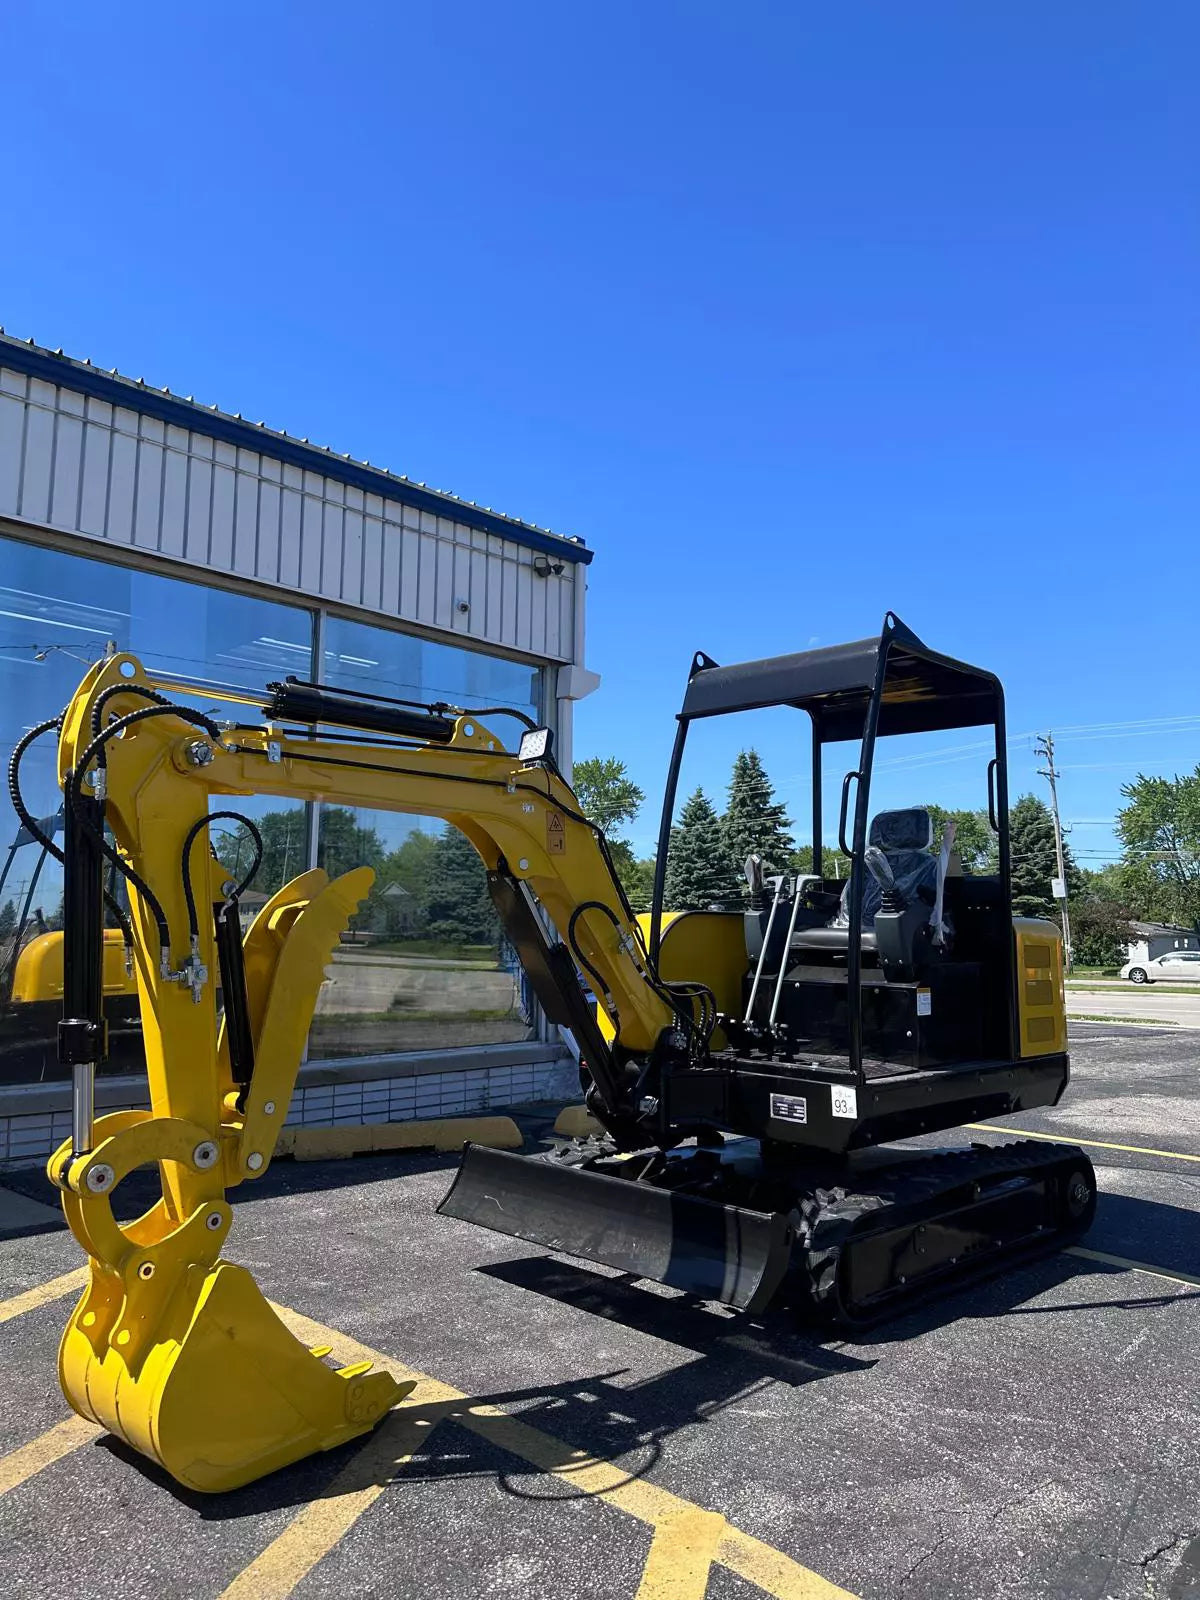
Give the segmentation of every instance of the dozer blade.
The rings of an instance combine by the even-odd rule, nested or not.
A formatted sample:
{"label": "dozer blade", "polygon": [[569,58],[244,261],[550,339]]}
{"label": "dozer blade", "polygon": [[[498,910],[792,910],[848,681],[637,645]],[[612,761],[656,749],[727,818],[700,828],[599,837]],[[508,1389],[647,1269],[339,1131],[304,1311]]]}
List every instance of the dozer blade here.
{"label": "dozer blade", "polygon": [[784,1213],[764,1213],[693,1197],[638,1181],[607,1176],[541,1159],[468,1145],[452,1187],[438,1208],[439,1212],[552,1250],[588,1260],[743,1310],[760,1311],[770,1303],[788,1270],[794,1234]]}

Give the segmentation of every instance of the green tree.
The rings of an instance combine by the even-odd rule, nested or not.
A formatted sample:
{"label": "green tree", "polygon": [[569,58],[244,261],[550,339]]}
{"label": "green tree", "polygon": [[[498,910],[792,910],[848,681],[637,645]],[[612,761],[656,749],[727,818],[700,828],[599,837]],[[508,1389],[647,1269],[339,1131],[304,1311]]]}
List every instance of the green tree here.
{"label": "green tree", "polygon": [[[825,843],[822,848],[821,874],[823,878],[836,881],[844,881],[850,876],[851,859],[843,855],[836,844]],[[802,846],[791,853],[787,865],[792,872],[802,874],[812,874],[814,870],[814,852],[811,846]]]}
{"label": "green tree", "polygon": [[[645,798],[644,791],[628,777],[625,763],[613,757],[590,757],[574,764],[574,788],[583,813],[603,832],[619,880],[634,910],[649,909],[649,897],[645,895],[644,864],[637,861],[631,844],[614,832],[618,825],[635,819]],[[651,863],[651,888],[654,869]]]}
{"label": "green tree", "polygon": [[425,916],[436,869],[438,835],[418,829],[412,829],[399,846],[387,854],[378,871],[378,881],[383,888],[395,884],[404,889],[421,915]]}
{"label": "green tree", "polygon": [[584,814],[607,835],[620,823],[634,821],[645,799],[644,791],[629,778],[625,763],[613,757],[591,757],[574,763],[574,788]]}
{"label": "green tree", "polygon": [[1133,936],[1130,924],[1134,914],[1128,901],[1128,884],[1118,867],[1108,867],[1097,871],[1081,870],[1069,904],[1074,961],[1084,966],[1120,966],[1126,958],[1126,949]]}
{"label": "green tree", "polygon": [[648,912],[651,908],[656,864],[655,857],[644,859],[633,859],[627,873],[620,870],[621,880],[631,907],[636,912]]}
{"label": "green tree", "polygon": [[992,831],[986,810],[946,809],[936,805],[925,806],[934,822],[934,851],[940,851],[946,823],[952,819],[956,826],[953,849],[959,854],[964,874],[975,875],[992,875],[998,872],[999,865],[997,837]]}
{"label": "green tree", "polygon": [[[761,856],[767,875],[785,870],[795,846],[785,806],[775,801],[773,788],[756,750],[739,752],[734,764],[728,794],[728,803],[722,822],[727,859],[739,871],[752,853]],[[749,892],[744,877],[741,881],[743,897]]]}
{"label": "green tree", "polygon": [[318,836],[317,863],[333,878],[358,867],[367,866],[378,872],[385,858],[384,847],[376,828],[359,823],[354,810],[347,807],[322,805]]}
{"label": "green tree", "polygon": [[449,825],[435,841],[426,912],[429,935],[453,943],[479,945],[497,943],[498,925],[487,887],[486,872],[482,860],[468,838],[457,828]]}
{"label": "green tree", "polygon": [[668,910],[707,909],[712,906],[733,907],[742,904],[742,879],[730,858],[721,820],[702,789],[698,788],[683,807],[679,823],[672,828],[667,870],[665,901]]}
{"label": "green tree", "polygon": [[8,939],[15,933],[18,922],[18,916],[15,903],[9,898],[0,909],[0,939]]}
{"label": "green tree", "polygon": [[[1052,879],[1058,876],[1053,822],[1048,806],[1037,796],[1028,794],[1021,797],[1010,810],[1010,843],[1012,863],[1013,909],[1016,915],[1058,920],[1056,904],[1052,895]],[[1078,873],[1065,840],[1064,855],[1068,891],[1078,882]]]}
{"label": "green tree", "polygon": [[1192,773],[1172,778],[1140,776],[1121,790],[1127,804],[1117,813],[1116,830],[1124,846],[1127,880],[1138,885],[1146,906],[1145,915],[1153,920],[1200,928],[1200,763]]}

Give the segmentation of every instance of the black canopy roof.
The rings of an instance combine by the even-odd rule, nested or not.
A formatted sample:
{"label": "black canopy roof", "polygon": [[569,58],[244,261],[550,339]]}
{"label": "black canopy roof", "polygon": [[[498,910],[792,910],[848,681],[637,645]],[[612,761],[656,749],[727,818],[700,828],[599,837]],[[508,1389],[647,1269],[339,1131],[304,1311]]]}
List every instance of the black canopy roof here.
{"label": "black canopy roof", "polygon": [[722,667],[701,655],[696,658],[683,703],[682,718],[692,719],[783,704],[809,711],[823,743],[861,737],[882,651],[887,654],[878,728],[879,735],[945,730],[995,723],[1003,708],[1003,691],[995,675],[932,651],[890,612],[878,638]]}

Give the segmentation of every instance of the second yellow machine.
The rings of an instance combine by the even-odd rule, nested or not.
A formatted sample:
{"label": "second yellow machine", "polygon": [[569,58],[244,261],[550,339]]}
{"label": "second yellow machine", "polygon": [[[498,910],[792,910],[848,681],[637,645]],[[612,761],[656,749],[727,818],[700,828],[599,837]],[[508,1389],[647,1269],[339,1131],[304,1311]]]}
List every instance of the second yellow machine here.
{"label": "second yellow machine", "polygon": [[[465,833],[483,859],[495,908],[547,1016],[577,1041],[588,1106],[605,1133],[527,1156],[469,1147],[443,1212],[752,1311],[791,1302],[851,1328],[1080,1235],[1095,1208],[1094,1174],[1080,1149],[1031,1141],[940,1151],[893,1142],[1058,1100],[1069,1080],[1058,929],[1012,916],[1002,687],[993,675],[935,653],[890,614],[878,638],[726,668],[697,655],[687,684],[664,801],[654,908],[648,920],[632,915],[603,841],[555,765],[549,730],[529,727],[515,752],[475,713],[356,696],[293,680],[271,686],[262,721],[221,723],[173,701],[130,654],[94,666],[57,720],[65,881],[60,1056],[73,1073],[73,1134],[48,1163],[72,1229],[90,1259],[90,1284],[63,1334],[59,1376],[69,1402],[198,1490],[228,1489],[371,1428],[402,1393],[387,1374],[329,1366],[288,1332],[247,1271],[222,1257],[232,1218],[226,1191],[267,1171],[288,1106],[324,968],[371,879],[365,868],[332,881],[311,870],[277,891],[242,935],[236,882],[208,848],[210,824],[238,814],[235,797],[265,794],[439,816]],[[744,907],[673,915],[662,905],[666,857],[684,741],[694,720],[772,705],[793,707],[813,766],[812,873],[766,880],[752,858]],[[999,870],[963,876],[947,837],[935,852],[929,812],[919,807],[869,814],[870,776],[878,739],[967,726],[993,730],[987,785]],[[93,1073],[105,1054],[105,906],[136,971],[151,1109],[94,1117]],[[853,868],[847,883],[822,874],[821,761],[826,744],[852,739],[859,755],[842,783],[838,839]],[[163,1196],[135,1223],[117,1222],[112,1196],[128,1173],[157,1163]],[[25,827],[39,828],[19,797],[22,741],[10,782]],[[115,872],[127,894],[104,888]]]}

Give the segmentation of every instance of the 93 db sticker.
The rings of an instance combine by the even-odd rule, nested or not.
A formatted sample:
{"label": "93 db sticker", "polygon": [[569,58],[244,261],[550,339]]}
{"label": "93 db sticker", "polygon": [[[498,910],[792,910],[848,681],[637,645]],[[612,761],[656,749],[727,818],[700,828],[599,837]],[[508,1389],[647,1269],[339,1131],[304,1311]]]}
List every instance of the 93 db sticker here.
{"label": "93 db sticker", "polygon": [[772,1119],[803,1123],[807,1123],[807,1103],[806,1098],[773,1093],[770,1096],[770,1115]]}
{"label": "93 db sticker", "polygon": [[853,1087],[834,1086],[832,1090],[832,1114],[833,1118],[857,1119],[857,1090]]}

